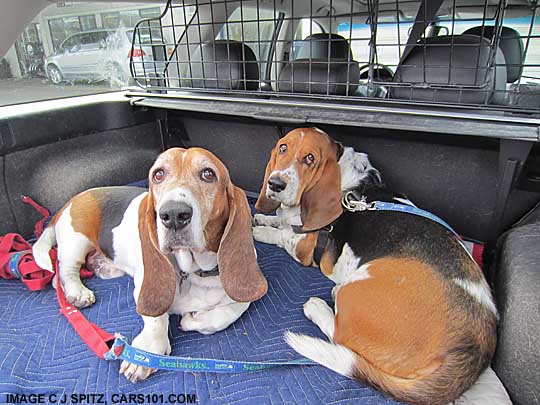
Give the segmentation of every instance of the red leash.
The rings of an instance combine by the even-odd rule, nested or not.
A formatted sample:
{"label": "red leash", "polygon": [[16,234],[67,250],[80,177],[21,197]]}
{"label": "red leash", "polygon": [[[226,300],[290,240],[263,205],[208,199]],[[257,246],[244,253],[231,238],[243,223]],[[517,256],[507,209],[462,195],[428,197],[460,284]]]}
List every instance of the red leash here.
{"label": "red leash", "polygon": [[18,278],[32,291],[42,290],[52,279],[54,274],[38,267],[34,260],[32,253],[32,247],[20,234],[10,233],[3,237],[0,237],[0,277],[6,279]]}
{"label": "red leash", "polygon": [[[44,270],[36,265],[32,252],[32,246],[19,234],[11,233],[0,238],[0,278],[9,279],[19,278],[31,291],[43,290],[52,280],[57,270],[58,261],[56,248],[50,251],[50,256],[54,267],[55,273]],[[78,309],[67,302],[60,282],[57,278],[56,290],[60,311],[67,319],[84,342],[97,356],[103,359],[106,352],[108,352],[114,340],[114,336],[86,319]],[[35,236],[39,237],[43,232],[46,222],[50,215],[49,211],[27,196],[23,196],[22,200],[33,207],[43,216],[35,225]],[[81,278],[87,278],[93,275],[91,271],[81,268]]]}
{"label": "red leash", "polygon": [[[114,336],[88,320],[78,308],[68,303],[65,297],[61,283],[57,279],[56,286],[56,290],[58,302],[60,307],[60,311],[67,319],[79,336],[84,342],[99,358],[104,359],[104,355],[109,351],[115,338]],[[54,262],[55,271],[57,266],[57,262]]]}

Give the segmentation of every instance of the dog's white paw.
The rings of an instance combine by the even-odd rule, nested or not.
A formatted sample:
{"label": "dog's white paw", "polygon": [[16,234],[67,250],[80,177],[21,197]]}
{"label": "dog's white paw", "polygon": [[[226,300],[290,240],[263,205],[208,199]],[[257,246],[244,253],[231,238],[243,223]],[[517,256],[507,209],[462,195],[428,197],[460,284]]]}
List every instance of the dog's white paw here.
{"label": "dog's white paw", "polygon": [[276,216],[271,216],[260,214],[255,214],[253,218],[253,224],[256,226],[265,226],[276,227],[276,228],[280,226],[280,221],[278,217]]}
{"label": "dog's white paw", "polygon": [[322,314],[326,314],[328,311],[328,305],[325,301],[320,298],[316,297],[311,297],[303,306],[304,315],[310,320],[314,322]]}
{"label": "dog's white paw", "polygon": [[[163,338],[157,338],[154,336],[147,336],[141,333],[133,340],[132,346],[152,353],[163,355],[170,355],[171,351],[171,347],[167,335]],[[130,363],[124,360],[121,364],[119,373],[124,375],[126,379],[133,383],[144,380],[157,371],[156,369],[145,367]]]}
{"label": "dog's white paw", "polygon": [[321,329],[321,330],[332,342],[335,328],[335,319],[333,310],[330,307],[324,300],[316,297],[311,297],[303,306],[305,316]]}
{"label": "dog's white paw", "polygon": [[266,216],[262,214],[255,214],[252,222],[254,226],[262,226],[266,225],[265,222],[265,220]]}
{"label": "dog's white paw", "polygon": [[124,360],[121,365],[120,370],[120,374],[124,374],[125,378],[129,380],[130,382],[135,383],[146,379],[152,374],[158,370],[133,364],[128,362]]}
{"label": "dog's white paw", "polygon": [[180,324],[181,329],[184,331],[195,331],[207,335],[215,333],[217,331],[208,318],[207,312],[204,311],[185,313],[182,317]]}
{"label": "dog's white paw", "polygon": [[81,282],[78,283],[68,283],[64,286],[65,294],[67,301],[71,304],[79,308],[84,308],[89,306],[95,303],[95,297],[94,292],[84,286]]}
{"label": "dog's white paw", "polygon": [[277,244],[279,238],[279,234],[280,230],[278,229],[267,226],[257,226],[253,228],[253,236],[255,240],[264,243],[273,244]]}
{"label": "dog's white paw", "polygon": [[263,242],[264,242],[263,238],[265,237],[266,233],[264,229],[265,228],[267,228],[263,226],[254,226],[252,229],[253,237],[256,241]]}
{"label": "dog's white paw", "polygon": [[195,330],[194,327],[196,323],[193,318],[194,316],[192,312],[188,312],[188,313],[183,314],[180,322],[180,328],[184,331],[191,331]]}

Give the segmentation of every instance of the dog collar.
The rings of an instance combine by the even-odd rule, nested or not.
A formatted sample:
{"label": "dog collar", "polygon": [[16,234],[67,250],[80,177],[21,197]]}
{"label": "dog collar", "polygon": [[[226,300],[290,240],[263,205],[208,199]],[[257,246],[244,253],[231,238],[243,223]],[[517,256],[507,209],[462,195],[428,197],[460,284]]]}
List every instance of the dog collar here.
{"label": "dog collar", "polygon": [[218,266],[215,266],[213,269],[209,270],[198,270],[193,273],[194,274],[200,277],[204,278],[208,277],[217,276],[219,275],[219,270]]}
{"label": "dog collar", "polygon": [[328,227],[320,229],[318,234],[316,246],[313,253],[313,262],[318,265],[319,265],[327,245],[329,238],[330,234],[333,230],[333,225],[326,226]]}

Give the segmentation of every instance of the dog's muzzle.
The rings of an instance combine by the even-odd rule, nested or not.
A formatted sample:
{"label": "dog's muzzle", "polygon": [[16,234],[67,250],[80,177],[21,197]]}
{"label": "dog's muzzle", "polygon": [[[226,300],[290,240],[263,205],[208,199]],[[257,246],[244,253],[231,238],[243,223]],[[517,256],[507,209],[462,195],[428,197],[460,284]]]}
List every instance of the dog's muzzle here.
{"label": "dog's muzzle", "polygon": [[276,193],[278,193],[284,190],[287,186],[287,184],[281,177],[277,176],[271,176],[268,180],[268,188],[272,191]]}
{"label": "dog's muzzle", "polygon": [[188,204],[184,202],[179,202],[169,201],[162,206],[159,211],[159,217],[164,227],[170,230],[179,231],[186,227],[191,221],[193,213],[193,208]]}

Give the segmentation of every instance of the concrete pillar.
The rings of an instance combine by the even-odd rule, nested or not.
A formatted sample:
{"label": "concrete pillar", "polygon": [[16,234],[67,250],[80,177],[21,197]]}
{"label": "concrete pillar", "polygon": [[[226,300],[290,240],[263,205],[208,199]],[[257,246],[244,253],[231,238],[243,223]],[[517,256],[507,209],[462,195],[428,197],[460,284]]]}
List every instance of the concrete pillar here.
{"label": "concrete pillar", "polygon": [[11,72],[14,78],[21,78],[22,76],[18,61],[17,54],[15,49],[15,45],[12,45],[4,57],[9,63]]}

